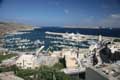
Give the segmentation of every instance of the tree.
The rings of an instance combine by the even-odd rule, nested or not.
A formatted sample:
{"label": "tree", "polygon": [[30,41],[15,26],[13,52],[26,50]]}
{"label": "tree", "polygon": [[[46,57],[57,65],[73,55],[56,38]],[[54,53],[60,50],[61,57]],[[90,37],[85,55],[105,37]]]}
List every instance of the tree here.
{"label": "tree", "polygon": [[16,75],[20,77],[25,78],[30,76],[36,73],[36,70],[26,69],[27,70],[23,69],[19,69],[18,71],[17,69]]}
{"label": "tree", "polygon": [[37,80],[70,80],[70,77],[65,74],[64,73],[59,71],[59,70],[56,69],[58,68],[50,67],[43,66],[41,67],[40,68],[36,74],[34,75],[34,79]]}

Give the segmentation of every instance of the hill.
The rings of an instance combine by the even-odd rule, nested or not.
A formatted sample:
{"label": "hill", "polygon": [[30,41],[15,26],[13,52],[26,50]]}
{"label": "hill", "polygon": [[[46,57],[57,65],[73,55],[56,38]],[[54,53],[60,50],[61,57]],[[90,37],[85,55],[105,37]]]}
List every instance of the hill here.
{"label": "hill", "polygon": [[2,36],[6,34],[7,33],[14,32],[22,30],[31,30],[32,28],[32,26],[20,24],[14,23],[4,22],[0,22],[0,36]]}

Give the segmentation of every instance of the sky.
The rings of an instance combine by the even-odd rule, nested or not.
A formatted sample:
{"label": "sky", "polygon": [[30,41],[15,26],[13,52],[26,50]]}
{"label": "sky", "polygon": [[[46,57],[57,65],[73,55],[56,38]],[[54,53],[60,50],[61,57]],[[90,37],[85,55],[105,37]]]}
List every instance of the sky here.
{"label": "sky", "polygon": [[61,26],[78,27],[96,27],[100,26],[105,27],[120,27],[120,0],[0,0],[0,21],[16,22],[19,23],[35,25],[44,26]]}

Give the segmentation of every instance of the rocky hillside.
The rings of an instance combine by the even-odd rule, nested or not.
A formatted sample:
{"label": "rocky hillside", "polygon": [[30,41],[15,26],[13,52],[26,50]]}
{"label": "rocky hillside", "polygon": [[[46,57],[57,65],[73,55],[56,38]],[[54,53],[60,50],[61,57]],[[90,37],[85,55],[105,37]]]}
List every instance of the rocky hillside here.
{"label": "rocky hillside", "polygon": [[28,30],[32,29],[32,26],[25,25],[21,24],[13,23],[4,22],[0,22],[0,36],[2,36],[7,33],[13,32],[21,30]]}

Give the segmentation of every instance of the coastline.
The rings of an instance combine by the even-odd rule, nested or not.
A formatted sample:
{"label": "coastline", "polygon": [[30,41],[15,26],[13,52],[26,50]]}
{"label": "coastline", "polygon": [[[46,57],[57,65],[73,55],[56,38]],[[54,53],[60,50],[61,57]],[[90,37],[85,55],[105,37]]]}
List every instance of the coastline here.
{"label": "coastline", "polygon": [[[61,30],[58,28],[54,30],[51,30],[51,29],[54,29],[52,28],[50,29],[48,28],[46,29],[46,28],[45,29],[43,28],[43,32],[42,30],[41,27],[26,27],[26,28],[22,28],[22,29],[20,28],[15,30],[11,30],[12,31],[6,32],[7,34],[11,34],[11,35],[19,35],[19,34],[23,34],[24,35],[25,33],[29,33],[29,30],[31,31],[31,30],[35,30],[38,29],[37,32],[35,34],[34,37],[36,39],[35,36],[39,36],[40,35],[41,36],[44,36],[40,34],[38,34],[42,32],[44,33],[45,32],[45,33],[49,33],[50,32],[50,33],[54,33],[55,30],[57,31],[55,33],[58,33],[58,34],[64,34],[66,32],[62,29]],[[98,35],[91,35],[91,34],[82,34],[85,35],[87,37],[92,39],[98,39]],[[109,36],[103,36],[103,38],[108,40],[109,39],[109,40],[120,39],[118,37],[109,37]],[[73,34],[76,30],[74,31],[74,29],[72,29],[72,30],[70,29],[71,30],[70,32],[68,31],[69,30],[69,28],[66,31],[68,31],[68,33]],[[41,30],[38,32],[39,29]],[[71,31],[74,31],[74,32],[71,32]],[[77,34],[76,32],[75,34]],[[81,35],[82,33],[80,33]],[[2,38],[1,38],[2,41]],[[3,42],[3,43],[5,43]],[[60,31],[59,30],[60,30]],[[63,31],[62,31],[63,30]],[[61,31],[61,32],[60,31]],[[27,35],[28,36],[28,35]],[[44,35],[45,36],[45,35]],[[8,45],[8,44],[7,45]]]}
{"label": "coastline", "polygon": [[16,32],[21,31],[25,30],[25,31],[29,30],[33,30],[34,29],[33,26],[25,25],[16,23],[4,22],[0,22],[0,46],[2,46],[4,44],[3,39],[3,37],[7,34],[14,33],[18,33]]}

